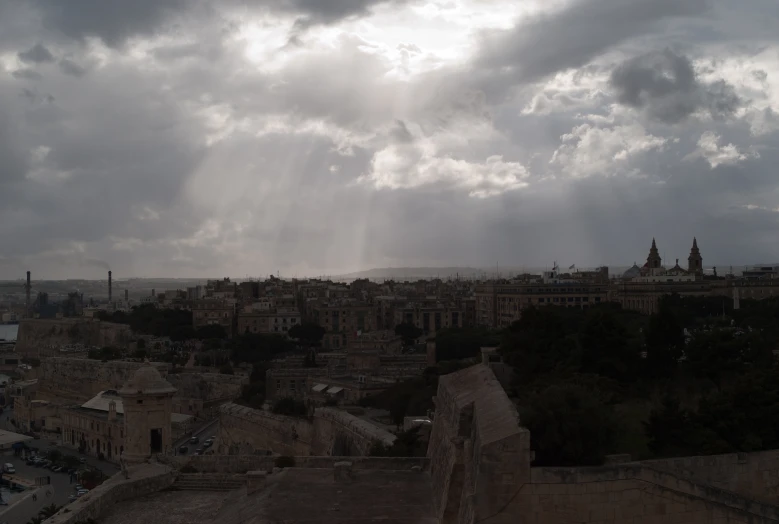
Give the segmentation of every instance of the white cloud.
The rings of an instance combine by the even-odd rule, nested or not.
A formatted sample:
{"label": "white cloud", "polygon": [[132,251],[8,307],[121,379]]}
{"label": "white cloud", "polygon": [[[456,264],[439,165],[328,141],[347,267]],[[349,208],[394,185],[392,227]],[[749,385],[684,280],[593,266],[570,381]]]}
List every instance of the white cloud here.
{"label": "white cloud", "polygon": [[724,145],[720,145],[721,137],[712,131],[706,131],[701,136],[697,144],[697,149],[685,158],[689,160],[697,158],[701,158],[707,161],[712,169],[722,165],[734,165],[749,159],[756,159],[760,158],[759,152],[751,148],[745,151],[730,143]]}
{"label": "white cloud", "polygon": [[573,128],[571,132],[561,136],[562,143],[554,153],[549,163],[566,175],[577,178],[584,178],[592,176],[612,176],[634,172],[630,162],[649,151],[661,151],[669,140],[648,133],[644,127],[639,124],[624,125],[607,128],[602,128],[587,124],[582,124]]}
{"label": "white cloud", "polygon": [[376,153],[372,160],[370,173],[360,178],[360,181],[370,183],[378,189],[410,189],[435,185],[458,188],[468,191],[469,196],[483,198],[522,188],[527,186],[528,173],[524,166],[517,162],[507,162],[499,155],[490,156],[483,162],[474,162],[443,156],[437,156],[435,149],[428,144],[418,145],[392,145]]}

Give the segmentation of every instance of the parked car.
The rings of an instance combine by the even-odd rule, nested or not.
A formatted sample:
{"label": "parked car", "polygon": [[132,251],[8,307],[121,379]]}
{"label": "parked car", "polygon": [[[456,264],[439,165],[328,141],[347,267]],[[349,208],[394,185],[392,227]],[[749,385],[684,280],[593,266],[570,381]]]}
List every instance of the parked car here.
{"label": "parked car", "polygon": [[194,436],[190,438],[189,442],[192,444],[196,444],[199,442],[199,438],[196,436]]}
{"label": "parked car", "polygon": [[77,496],[73,494],[68,497],[68,499],[71,503],[72,502],[76,500]]}
{"label": "parked car", "polygon": [[188,447],[186,446],[180,446],[178,450],[180,454],[184,454],[188,453]]}
{"label": "parked car", "polygon": [[76,484],[74,488],[77,492],[85,489],[83,485],[79,484]]}
{"label": "parked car", "polygon": [[3,468],[6,473],[10,473],[12,474],[16,472],[14,467],[13,464],[9,463],[5,463],[3,467]]}
{"label": "parked car", "polygon": [[76,494],[77,497],[80,497],[88,493],[90,491],[87,489],[80,489]]}
{"label": "parked car", "polygon": [[85,457],[81,457],[80,456],[79,461],[81,464],[85,464],[86,463],[86,459]]}

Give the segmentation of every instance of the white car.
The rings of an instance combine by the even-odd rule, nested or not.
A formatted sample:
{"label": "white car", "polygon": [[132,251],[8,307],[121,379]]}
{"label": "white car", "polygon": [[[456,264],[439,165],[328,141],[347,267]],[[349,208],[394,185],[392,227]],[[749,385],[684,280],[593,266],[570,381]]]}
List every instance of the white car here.
{"label": "white car", "polygon": [[5,463],[3,468],[6,473],[15,473],[15,469],[12,463]]}
{"label": "white car", "polygon": [[87,489],[82,489],[78,491],[77,490],[76,496],[79,497],[80,497],[87,494],[90,491]]}

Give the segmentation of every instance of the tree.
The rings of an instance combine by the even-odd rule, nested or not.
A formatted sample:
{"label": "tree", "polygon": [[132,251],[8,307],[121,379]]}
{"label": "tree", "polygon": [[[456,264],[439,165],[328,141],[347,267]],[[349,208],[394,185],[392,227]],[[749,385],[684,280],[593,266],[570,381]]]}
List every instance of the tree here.
{"label": "tree", "polygon": [[145,339],[141,339],[143,338],[137,340],[137,346],[138,350],[142,350],[146,348],[146,343]]}
{"label": "tree", "polygon": [[56,505],[52,503],[42,508],[41,509],[38,514],[40,516],[45,520],[51,517],[57,513],[61,507]]}
{"label": "tree", "polygon": [[195,332],[195,337],[201,340],[214,339],[222,340],[227,338],[227,333],[224,327],[218,324],[209,324],[204,326],[199,327]]}
{"label": "tree", "polygon": [[647,354],[645,367],[650,376],[655,378],[668,377],[672,375],[676,368],[683,351],[685,341],[683,328],[679,323],[672,308],[671,298],[665,297],[660,302],[658,312],[651,315],[646,335],[646,346]]}
{"label": "tree", "polygon": [[482,327],[468,328],[453,328],[443,329],[436,332],[435,340],[436,344],[436,362],[451,360],[457,360],[476,357],[480,357],[481,347],[488,347],[497,346],[501,339],[494,333],[487,329]]}
{"label": "tree", "polygon": [[145,349],[139,349],[135,351],[134,351],[132,355],[132,358],[139,359],[144,359],[148,357],[148,354]]}
{"label": "tree", "polygon": [[618,426],[610,410],[595,396],[581,387],[569,385],[553,385],[542,392],[531,397],[528,404],[521,410],[521,419],[526,427],[530,430],[532,447],[535,451],[535,466],[585,466],[602,464],[606,454],[614,451]]}
{"label": "tree", "polygon": [[579,340],[581,352],[581,373],[594,373],[623,382],[631,381],[634,377],[640,360],[640,351],[638,346],[630,343],[625,327],[619,322],[611,310],[604,308],[596,308],[588,312],[579,334]]}
{"label": "tree", "polygon": [[230,375],[234,375],[234,371],[232,367],[228,364],[224,364],[226,365],[221,366],[218,373],[223,374]]}
{"label": "tree", "polygon": [[325,328],[315,323],[309,322],[302,322],[304,323],[294,325],[288,330],[288,337],[298,340],[299,343],[312,347],[320,346],[323,338],[326,332]]}
{"label": "tree", "polygon": [[417,327],[411,323],[406,322],[396,325],[395,330],[395,334],[401,337],[402,341],[405,346],[409,346],[413,344],[415,340],[423,334],[423,330]]}
{"label": "tree", "polygon": [[40,517],[32,517],[32,518],[28,520],[27,524],[42,524],[45,519]]}

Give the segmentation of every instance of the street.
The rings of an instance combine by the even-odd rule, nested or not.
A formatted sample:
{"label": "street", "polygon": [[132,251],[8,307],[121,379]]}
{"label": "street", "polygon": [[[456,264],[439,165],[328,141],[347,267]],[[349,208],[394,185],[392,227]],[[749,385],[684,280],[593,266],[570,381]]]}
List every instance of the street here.
{"label": "street", "polygon": [[[51,485],[30,489],[20,494],[15,494],[14,498],[19,501],[11,506],[5,507],[0,507],[0,522],[6,522],[10,524],[24,524],[32,518],[37,516],[40,509],[53,503],[59,507],[69,503],[68,496],[75,493],[74,484],[70,484],[68,474],[52,472],[44,468],[37,468],[33,466],[27,466],[21,457],[15,457],[12,452],[0,455],[0,459],[3,463],[10,462],[16,470],[15,476],[21,477],[33,481],[38,477],[51,476]],[[33,499],[33,495],[37,495],[37,501]]]}
{"label": "street", "polygon": [[[218,426],[218,418],[215,418],[194,431],[191,435],[182,438],[175,442],[174,447],[174,455],[193,455],[197,448],[203,447],[203,441],[212,436],[217,434]],[[199,441],[197,444],[190,444],[189,441],[192,436],[198,437]],[[179,453],[179,448],[185,445],[188,449],[186,453]]]}
{"label": "street", "polygon": [[[30,489],[18,494],[11,494],[9,499],[7,492],[3,492],[3,500],[9,502],[9,506],[0,506],[0,523],[17,524],[24,524],[34,517],[38,516],[40,509],[53,503],[58,506],[63,506],[69,503],[68,497],[75,492],[75,482],[71,485],[69,475],[27,465],[22,457],[15,456],[11,450],[0,454],[0,463],[12,463],[16,471],[14,475],[34,482],[37,477],[51,477],[51,485],[45,486],[35,489]],[[51,449],[57,449],[64,455],[71,455],[85,459],[85,463],[91,467],[100,470],[107,476],[111,476],[119,471],[119,466],[92,457],[80,455],[76,449],[54,444],[48,439],[43,438],[39,440],[31,440],[26,442],[26,446],[39,452]],[[0,416],[0,427],[12,431],[18,431],[10,422],[14,411],[7,409]],[[33,501],[33,495],[38,499]]]}

